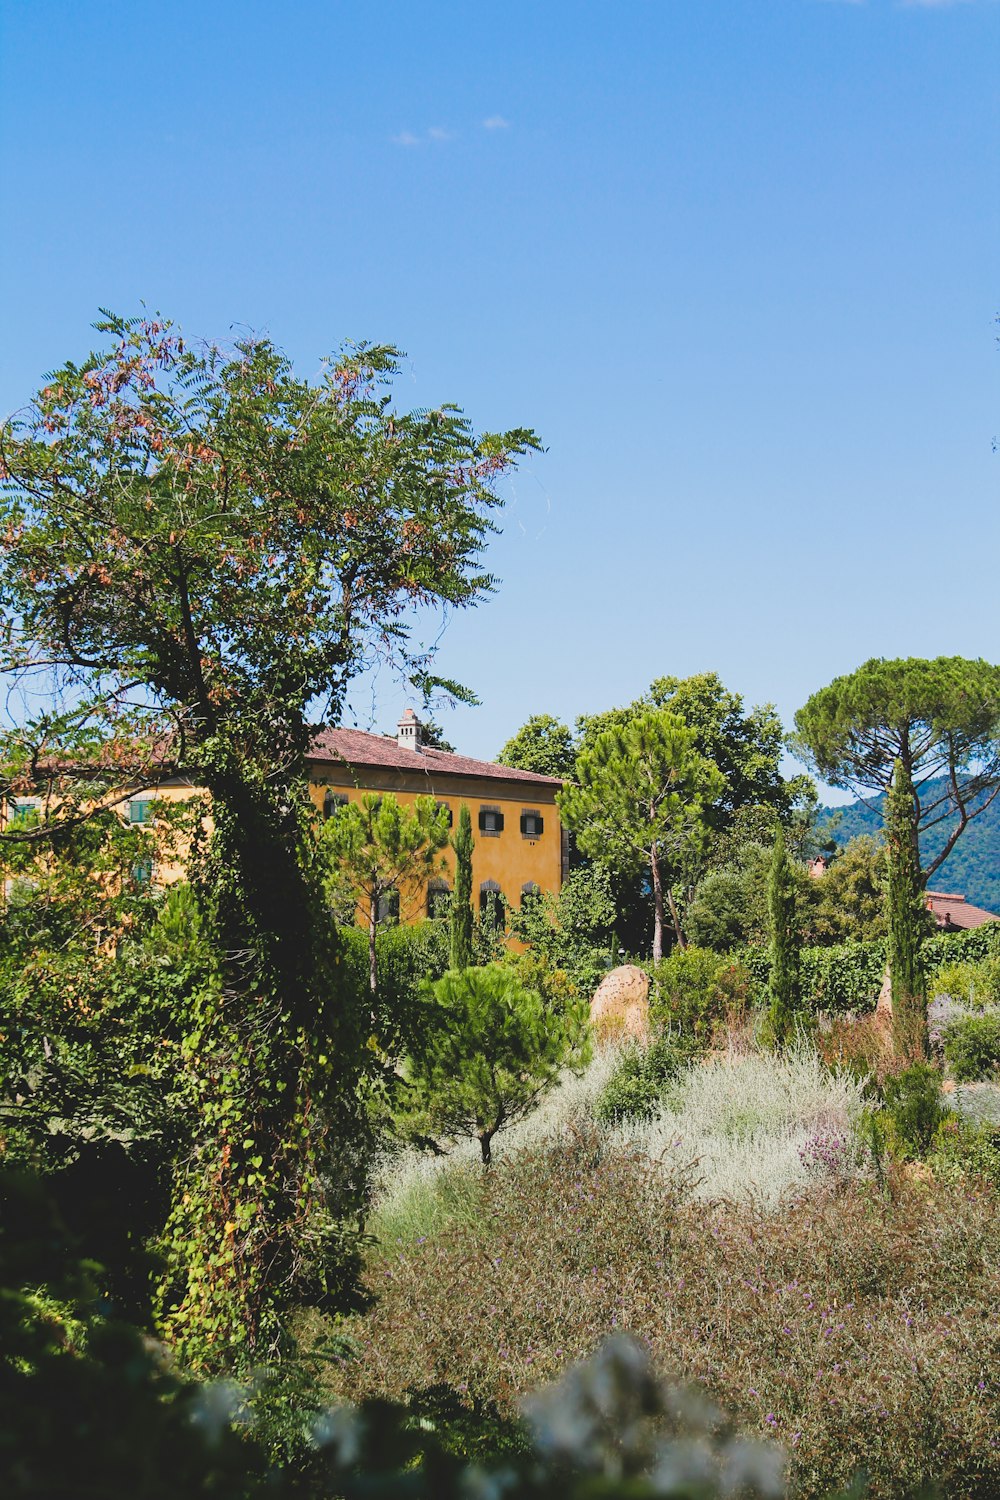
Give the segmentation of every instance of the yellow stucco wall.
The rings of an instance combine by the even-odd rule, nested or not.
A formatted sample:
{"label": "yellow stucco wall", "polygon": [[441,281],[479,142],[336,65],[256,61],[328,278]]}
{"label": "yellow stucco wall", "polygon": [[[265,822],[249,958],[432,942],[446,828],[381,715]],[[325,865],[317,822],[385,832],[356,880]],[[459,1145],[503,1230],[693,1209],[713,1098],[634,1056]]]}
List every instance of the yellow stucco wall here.
{"label": "yellow stucco wall", "polygon": [[[402,805],[411,805],[417,796],[431,796],[450,807],[455,828],[461,803],[469,805],[473,832],[473,908],[478,912],[480,886],[492,880],[514,908],[520,907],[522,888],[531,882],[544,892],[559,893],[563,874],[562,834],[555,802],[557,787],[545,784],[452,774],[431,769],[416,772],[369,766],[349,766],[343,762],[311,763],[309,793],[320,814],[327,788],[355,802],[368,792],[393,793]],[[402,896],[400,920],[414,921],[426,916],[426,885]],[[497,808],[504,814],[504,829],[496,836],[479,830],[479,812],[482,807]],[[542,835],[532,840],[520,832],[521,814],[535,810],[543,819]],[[443,852],[446,867],[441,878],[453,885],[455,857],[449,846]]]}
{"label": "yellow stucco wall", "polygon": [[[520,907],[524,885],[533,884],[544,892],[559,893],[563,877],[563,839],[554,797],[558,788],[551,785],[428,771],[415,772],[370,766],[351,766],[338,761],[310,764],[308,793],[320,817],[327,789],[357,801],[367,792],[394,793],[402,805],[411,805],[417,796],[431,796],[450,807],[455,828],[463,801],[470,809],[473,832],[473,910],[479,911],[481,885],[493,881],[513,908]],[[108,794],[102,802],[115,805],[123,819],[128,820],[130,801],[182,802],[203,794],[192,782],[177,777],[152,789]],[[167,885],[184,876],[184,848],[157,857],[152,878],[157,885]],[[427,884],[401,895],[400,919],[418,922],[427,915]],[[494,836],[479,830],[479,812],[484,807],[499,809],[504,815],[504,829]],[[521,814],[532,810],[542,816],[543,832],[535,839],[520,832]],[[444,865],[440,879],[453,886],[455,857],[450,845],[441,852]]]}

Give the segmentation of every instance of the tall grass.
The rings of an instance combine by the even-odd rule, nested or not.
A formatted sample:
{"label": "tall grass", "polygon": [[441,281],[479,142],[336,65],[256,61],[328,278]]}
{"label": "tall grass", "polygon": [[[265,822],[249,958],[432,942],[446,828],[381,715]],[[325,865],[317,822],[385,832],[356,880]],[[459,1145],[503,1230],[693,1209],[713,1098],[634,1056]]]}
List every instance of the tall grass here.
{"label": "tall grass", "polygon": [[692,1190],[699,1199],[751,1199],[773,1208],[792,1187],[805,1184],[822,1174],[848,1176],[858,1160],[853,1134],[862,1106],[863,1082],[843,1072],[831,1072],[808,1044],[802,1043],[782,1052],[730,1052],[688,1067],[666,1099],[664,1110],[656,1119],[623,1125],[616,1130],[620,1140],[664,1165],[672,1175],[678,1168],[693,1166]]}
{"label": "tall grass", "polygon": [[[735,1048],[685,1069],[656,1119],[609,1128],[610,1140],[657,1161],[672,1180],[680,1171],[698,1199],[743,1199],[774,1207],[787,1191],[831,1172],[847,1177],[857,1166],[853,1129],[862,1105],[862,1083],[844,1073],[831,1072],[805,1042],[781,1054]],[[440,1158],[410,1149],[385,1163],[377,1178],[369,1229],[382,1244],[390,1246],[430,1237],[455,1221],[466,1222],[479,1211],[482,1177],[477,1142],[458,1141]],[[533,1115],[497,1139],[496,1157],[507,1160],[536,1145],[557,1141],[593,1118],[593,1104],[618,1065],[620,1052],[610,1047],[600,1049],[583,1075],[566,1074]]]}

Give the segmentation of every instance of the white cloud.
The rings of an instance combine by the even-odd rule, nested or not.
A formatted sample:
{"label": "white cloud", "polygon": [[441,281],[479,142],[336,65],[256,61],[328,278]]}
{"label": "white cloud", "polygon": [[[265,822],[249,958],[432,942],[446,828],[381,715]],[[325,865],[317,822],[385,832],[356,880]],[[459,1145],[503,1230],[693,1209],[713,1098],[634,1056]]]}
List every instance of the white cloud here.
{"label": "white cloud", "polygon": [[482,123],[484,128],[491,131],[500,130],[509,128],[509,122],[503,117],[499,115],[494,115],[485,119]]}
{"label": "white cloud", "polygon": [[445,142],[453,138],[453,133],[442,127],[435,126],[428,129],[428,138],[433,141],[438,142]]}
{"label": "white cloud", "polygon": [[906,8],[948,8],[960,3],[968,3],[968,0],[901,0],[901,4]]}
{"label": "white cloud", "polygon": [[413,147],[419,145],[419,138],[408,131],[403,131],[392,137],[393,143],[399,146],[406,147]]}

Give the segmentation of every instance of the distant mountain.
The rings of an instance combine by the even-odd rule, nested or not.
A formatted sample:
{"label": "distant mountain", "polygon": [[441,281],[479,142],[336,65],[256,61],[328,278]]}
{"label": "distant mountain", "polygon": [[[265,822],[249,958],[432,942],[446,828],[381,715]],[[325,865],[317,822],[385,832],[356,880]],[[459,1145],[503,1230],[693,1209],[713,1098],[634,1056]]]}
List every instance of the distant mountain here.
{"label": "distant mountain", "polygon": [[[1000,914],[1000,795],[993,804],[972,821],[960,837],[950,856],[931,878],[931,889],[963,894],[970,902]],[[859,802],[837,807],[821,807],[818,812],[817,826],[827,825],[833,837],[842,845],[857,835],[879,833],[883,827],[882,809],[884,798],[880,796],[869,805]],[[921,840],[922,857],[925,863],[943,846],[948,832],[955,822],[953,817],[932,828]],[[933,796],[945,790],[944,778],[927,784],[926,792]]]}

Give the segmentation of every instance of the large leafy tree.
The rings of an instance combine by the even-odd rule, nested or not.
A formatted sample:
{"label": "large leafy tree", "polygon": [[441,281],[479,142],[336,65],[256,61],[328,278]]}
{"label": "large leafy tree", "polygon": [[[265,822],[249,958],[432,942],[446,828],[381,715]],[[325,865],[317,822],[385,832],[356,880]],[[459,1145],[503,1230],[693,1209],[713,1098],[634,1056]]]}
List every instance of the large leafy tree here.
{"label": "large leafy tree", "polygon": [[970,821],[987,809],[1000,791],[1000,667],[958,656],[932,659],[873,659],[812,695],[796,715],[796,746],[803,759],[829,784],[861,795],[887,792],[893,780],[895,763],[899,760],[913,786],[910,838],[916,851],[920,834],[946,821],[950,828],[940,848],[921,871],[924,885],[947,858]]}
{"label": "large leafy tree", "polygon": [[573,775],[576,750],[573,734],[569,727],[549,714],[544,713],[531,716],[525,723],[504,745],[497,758],[500,764],[544,775],[567,779]]}
{"label": "large leafy tree", "polygon": [[[704,807],[721,791],[722,775],[695,747],[695,734],[676,714],[655,708],[621,726],[606,730],[576,758],[576,783],[565,787],[557,799],[562,817],[585,853],[601,857],[610,854],[621,862],[648,870],[654,897],[653,959],[662,959],[665,910],[672,898],[662,875],[666,859],[678,860],[705,844]],[[683,936],[677,915],[672,912],[676,938],[683,946]]]}
{"label": "large leafy tree", "polygon": [[322,839],[338,873],[344,877],[365,911],[369,934],[369,987],[373,1000],[378,994],[377,933],[383,899],[394,891],[399,902],[412,904],[422,895],[425,883],[445,865],[439,854],[448,841],[448,809],[429,796],[415,798],[412,808],[403,807],[394,795],[367,793],[358,801],[350,802],[323,826]]}
{"label": "large leafy tree", "polygon": [[180,765],[212,794],[214,832],[194,875],[201,908],[217,955],[217,984],[190,1024],[185,1054],[203,1101],[202,1132],[181,1173],[164,1243],[163,1323],[189,1357],[225,1358],[238,1344],[260,1351],[277,1337],[280,1298],[306,1286],[322,1291],[338,1234],[336,1219],[362,1190],[355,1167],[363,1010],[344,994],[304,787],[310,718],[319,705],[336,714],[351,676],[374,657],[387,658],[427,689],[430,665],[410,636],[416,607],[473,605],[492,585],[480,562],[502,473],[536,440],[526,431],[476,436],[457,408],[397,412],[388,390],[399,361],[394,349],[361,347],[328,362],[317,382],[302,380],[269,339],[248,337],[229,348],[188,344],[168,322],[108,316],[98,325],[103,347],[59,369],[0,438],[0,672],[24,694],[24,712],[3,758],[7,789],[15,791],[87,759],[145,783]]}

